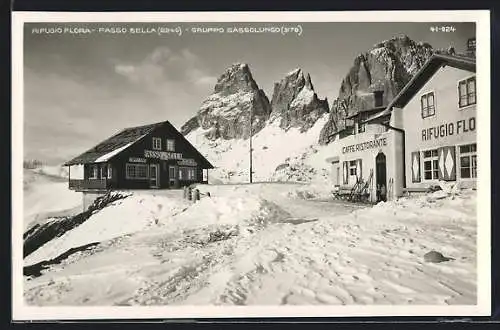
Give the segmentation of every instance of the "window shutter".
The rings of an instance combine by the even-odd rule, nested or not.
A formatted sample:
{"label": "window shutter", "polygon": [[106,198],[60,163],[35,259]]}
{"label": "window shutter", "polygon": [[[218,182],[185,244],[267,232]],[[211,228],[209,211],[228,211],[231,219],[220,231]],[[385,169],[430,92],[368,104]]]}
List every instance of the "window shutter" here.
{"label": "window shutter", "polygon": [[445,173],[445,150],[446,148],[441,147],[437,149],[438,153],[438,179],[441,180],[446,180]]}
{"label": "window shutter", "polygon": [[348,170],[348,163],[349,162],[345,161],[343,163],[343,184],[346,185],[348,184],[348,175],[349,177]]}
{"label": "window shutter", "polygon": [[446,147],[442,148],[445,150],[444,156],[445,154],[444,163],[444,170],[445,174],[444,179],[448,181],[455,181],[456,179],[456,156],[455,147],[453,146],[448,146],[450,147]]}
{"label": "window shutter", "polygon": [[362,177],[362,159],[357,159],[357,167],[356,171],[357,179],[358,182],[361,181]]}
{"label": "window shutter", "polygon": [[411,153],[411,160],[412,178],[412,182],[415,183],[421,182],[420,160],[420,153],[421,152],[417,151]]}
{"label": "window shutter", "polygon": [[454,146],[448,146],[444,147],[438,149],[438,158],[439,178],[440,180],[451,181],[456,181],[456,152]]}

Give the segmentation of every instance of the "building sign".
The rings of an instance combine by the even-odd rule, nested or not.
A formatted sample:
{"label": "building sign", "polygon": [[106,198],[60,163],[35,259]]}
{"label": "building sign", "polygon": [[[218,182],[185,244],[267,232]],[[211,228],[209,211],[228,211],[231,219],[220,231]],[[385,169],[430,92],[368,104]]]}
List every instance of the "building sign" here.
{"label": "building sign", "polygon": [[160,151],[144,150],[144,156],[147,158],[152,158],[164,160],[169,160],[173,159],[180,160],[182,159],[182,154],[180,153],[166,152]]}
{"label": "building sign", "polygon": [[179,161],[178,160],[178,165],[183,166],[197,166],[197,164],[195,160],[193,159],[183,159]]}
{"label": "building sign", "polygon": [[146,163],[146,159],[145,158],[131,157],[129,158],[129,162],[134,163]]}
{"label": "building sign", "polygon": [[457,135],[469,132],[475,131],[476,125],[475,121],[475,117],[472,117],[467,120],[460,120],[455,122],[445,123],[441,125],[433,127],[422,129],[422,141],[428,141],[437,139],[449,136]]}
{"label": "building sign", "polygon": [[354,152],[366,150],[376,148],[387,146],[387,139],[388,138],[385,137],[377,139],[374,140],[361,143],[347,146],[342,147],[342,153],[346,154],[344,153]]}

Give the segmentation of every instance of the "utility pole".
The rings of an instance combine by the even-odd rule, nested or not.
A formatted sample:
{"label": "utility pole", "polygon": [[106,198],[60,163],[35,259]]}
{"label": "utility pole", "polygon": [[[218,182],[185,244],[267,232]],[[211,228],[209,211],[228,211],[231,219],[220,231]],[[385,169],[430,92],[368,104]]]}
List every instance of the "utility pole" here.
{"label": "utility pole", "polygon": [[250,150],[249,151],[249,179],[251,184],[253,181],[253,173],[252,154],[253,150],[252,147],[253,125],[253,111],[251,107],[250,110],[250,129],[249,146]]}

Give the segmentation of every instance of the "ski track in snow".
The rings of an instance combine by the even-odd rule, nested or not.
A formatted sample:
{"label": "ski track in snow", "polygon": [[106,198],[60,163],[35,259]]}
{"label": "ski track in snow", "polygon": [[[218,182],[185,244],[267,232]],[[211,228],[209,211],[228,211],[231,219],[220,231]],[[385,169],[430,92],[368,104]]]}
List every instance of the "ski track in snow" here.
{"label": "ski track in snow", "polygon": [[[156,226],[152,225],[140,231],[108,240],[89,250],[76,253],[37,278],[25,280],[25,299],[30,305],[203,305],[356,304],[476,304],[476,269],[475,242],[476,238],[475,195],[471,192],[462,197],[426,201],[422,198],[407,199],[371,207],[362,207],[346,203],[296,199],[288,192],[299,189],[295,185],[261,184],[229,186],[202,186],[202,190],[210,190],[213,196],[222,197],[191,206],[175,216],[164,216]],[[423,263],[423,255],[434,248],[455,260],[439,264]],[[221,239],[209,241],[210,233],[225,232]],[[170,192],[164,197],[181,199],[181,191]],[[255,211],[260,208],[260,221],[255,220]],[[226,196],[227,208],[221,206]]]}

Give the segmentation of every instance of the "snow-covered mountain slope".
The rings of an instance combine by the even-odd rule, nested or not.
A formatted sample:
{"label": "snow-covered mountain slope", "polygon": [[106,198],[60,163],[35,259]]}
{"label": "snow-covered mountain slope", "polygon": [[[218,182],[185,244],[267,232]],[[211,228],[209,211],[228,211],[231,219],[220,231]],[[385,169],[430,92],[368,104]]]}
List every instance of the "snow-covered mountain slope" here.
{"label": "snow-covered mountain slope", "polygon": [[[40,248],[38,260],[54,257],[80,245],[95,241],[100,244],[67,256],[35,278],[24,277],[25,301],[30,305],[311,305],[395,304],[460,305],[476,303],[476,196],[475,191],[439,192],[420,197],[379,204],[373,207],[362,207],[346,203],[313,199],[329,193],[324,188],[301,184],[263,183],[250,185],[199,185],[202,191],[210,191],[212,198],[205,197],[198,203],[190,204],[183,200],[179,191],[153,192],[139,192],[102,210],[91,217],[87,225],[83,224]],[[425,262],[423,255],[434,249],[453,259],[440,263]],[[306,200],[299,198],[306,195],[314,198]]]}
{"label": "snow-covered mountain slope", "polygon": [[[302,155],[313,154],[320,131],[327,119],[327,115],[323,115],[308,131],[302,133],[299,127],[292,127],[286,131],[281,128],[279,121],[272,121],[266,124],[263,129],[254,135],[252,140],[253,150],[253,181],[267,181],[280,179],[275,173],[281,173],[283,168],[294,162],[298,167],[310,165],[321,175],[328,170],[328,165],[325,161],[326,157],[321,160],[317,158],[310,159]],[[209,182],[225,182],[240,183],[249,181],[249,139],[236,139],[226,140],[222,139],[212,140],[205,137],[207,131],[199,128],[189,133],[186,137],[216,168],[209,171]],[[330,147],[324,146],[322,155],[327,154]],[[306,181],[306,176],[302,178],[295,181]]]}
{"label": "snow-covered mountain slope", "polygon": [[24,169],[23,174],[23,182],[24,186],[23,199],[24,206],[23,211],[25,228],[50,217],[70,215],[80,212],[82,208],[82,198],[81,194],[68,189],[68,181],[67,177],[68,173],[65,168],[59,166],[45,167],[34,169]]}
{"label": "snow-covered mountain slope", "polygon": [[60,165],[52,165],[54,166],[47,165],[43,165],[43,166],[33,169],[33,172],[48,176],[66,178],[68,178],[69,173],[68,171],[68,167],[67,167]]}

